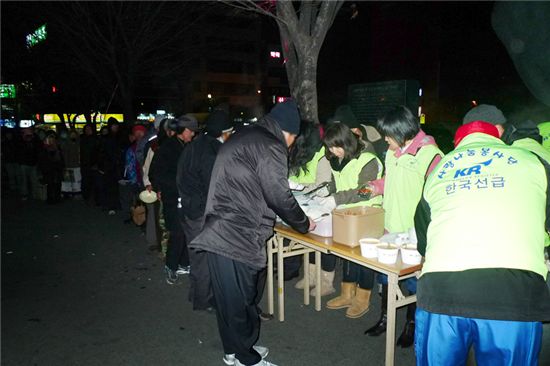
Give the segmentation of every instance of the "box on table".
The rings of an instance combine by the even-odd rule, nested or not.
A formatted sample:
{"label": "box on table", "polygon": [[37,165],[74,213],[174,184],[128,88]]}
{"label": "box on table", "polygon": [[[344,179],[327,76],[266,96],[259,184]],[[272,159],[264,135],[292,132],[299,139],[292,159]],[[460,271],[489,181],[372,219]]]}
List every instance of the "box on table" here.
{"label": "box on table", "polygon": [[336,209],[332,212],[333,234],[333,241],[352,247],[359,246],[359,239],[368,237],[373,238],[380,238],[384,232],[384,209],[375,207],[361,206],[350,208]]}

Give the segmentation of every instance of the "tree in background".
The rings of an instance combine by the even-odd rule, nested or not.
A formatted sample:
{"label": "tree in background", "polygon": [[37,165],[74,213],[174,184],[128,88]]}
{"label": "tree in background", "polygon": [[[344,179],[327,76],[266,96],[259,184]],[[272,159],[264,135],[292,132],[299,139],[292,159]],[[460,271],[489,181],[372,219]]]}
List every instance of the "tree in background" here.
{"label": "tree in background", "polygon": [[[344,1],[302,1],[298,2],[269,0],[263,1],[244,0],[240,1],[222,1],[228,5],[246,11],[251,11],[268,16],[275,20],[278,26],[286,71],[291,95],[297,100],[303,118],[318,123],[317,68],[319,54],[327,33],[334,21],[336,16]],[[357,16],[353,12],[352,17]]]}
{"label": "tree in background", "polygon": [[193,37],[187,37],[189,29],[198,26],[202,17],[208,13],[208,7],[200,2],[162,2],[63,2],[51,8],[48,16],[54,34],[55,50],[54,56],[59,65],[63,65],[84,74],[95,82],[95,87],[101,89],[108,100],[113,92],[122,108],[126,120],[131,123],[135,120],[134,101],[137,89],[141,81],[154,75],[169,75],[174,78],[180,76],[185,70],[198,46]]}

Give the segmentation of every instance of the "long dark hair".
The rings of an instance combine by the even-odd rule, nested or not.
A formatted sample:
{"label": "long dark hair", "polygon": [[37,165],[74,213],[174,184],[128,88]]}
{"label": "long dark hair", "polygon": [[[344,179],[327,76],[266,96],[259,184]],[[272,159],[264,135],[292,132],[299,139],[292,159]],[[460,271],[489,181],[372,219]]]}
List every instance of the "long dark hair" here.
{"label": "long dark hair", "polygon": [[351,160],[360,156],[364,147],[357,136],[354,134],[348,126],[342,123],[331,123],[326,130],[323,142],[326,148],[326,152],[325,152],[327,159],[331,159],[333,156],[329,148],[336,147],[343,148],[345,153],[344,160]]}
{"label": "long dark hair", "polygon": [[296,175],[303,171],[306,175],[308,173],[307,164],[322,147],[322,141],[320,135],[319,127],[312,122],[308,121],[302,121],[299,134],[296,139],[289,152],[289,175],[292,176]]}
{"label": "long dark hair", "polygon": [[405,106],[401,105],[390,110],[381,118],[377,122],[377,128],[382,134],[395,140],[400,147],[403,147],[407,141],[413,139],[420,131],[420,126],[418,118]]}

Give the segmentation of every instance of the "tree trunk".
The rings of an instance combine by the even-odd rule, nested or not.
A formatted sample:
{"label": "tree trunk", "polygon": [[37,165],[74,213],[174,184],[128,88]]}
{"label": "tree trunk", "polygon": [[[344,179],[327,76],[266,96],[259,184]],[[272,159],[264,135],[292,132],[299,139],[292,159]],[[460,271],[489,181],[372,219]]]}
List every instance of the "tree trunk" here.
{"label": "tree trunk", "polygon": [[295,81],[296,88],[292,91],[292,95],[296,98],[300,111],[301,117],[305,120],[318,124],[319,123],[318,116],[318,105],[316,79],[317,73],[317,57],[313,55],[306,55],[303,60],[299,65],[298,70],[299,79]]}

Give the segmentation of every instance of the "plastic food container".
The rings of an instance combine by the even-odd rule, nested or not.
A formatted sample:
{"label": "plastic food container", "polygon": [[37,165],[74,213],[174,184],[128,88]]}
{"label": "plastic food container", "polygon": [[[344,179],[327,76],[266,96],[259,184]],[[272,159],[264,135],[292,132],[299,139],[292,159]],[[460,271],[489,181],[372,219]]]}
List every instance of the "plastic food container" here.
{"label": "plastic food container", "polygon": [[404,245],[401,249],[402,262],[406,264],[416,265],[421,263],[422,257],[418,251],[417,252],[417,247],[409,244],[410,245]]}
{"label": "plastic food container", "polygon": [[361,251],[361,255],[366,258],[377,258],[378,254],[377,249],[377,245],[381,243],[378,239],[374,238],[363,238],[359,240]]}
{"label": "plastic food container", "polygon": [[396,245],[385,243],[377,245],[377,251],[378,261],[385,264],[395,264],[397,260],[399,249]]}
{"label": "plastic food container", "polygon": [[330,213],[329,215],[324,217],[318,221],[316,223],[316,227],[311,233],[319,236],[326,237],[332,237],[333,233],[333,229],[332,216]]}

